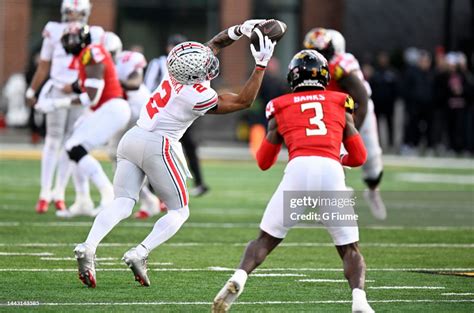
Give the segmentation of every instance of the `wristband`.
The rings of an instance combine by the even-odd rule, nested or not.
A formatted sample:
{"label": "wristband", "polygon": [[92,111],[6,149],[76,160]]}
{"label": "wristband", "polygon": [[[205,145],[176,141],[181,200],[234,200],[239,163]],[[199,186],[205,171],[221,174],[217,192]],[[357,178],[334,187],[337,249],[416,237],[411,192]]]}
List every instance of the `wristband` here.
{"label": "wristband", "polygon": [[266,69],[266,67],[262,65],[258,65],[258,63],[255,68],[255,70],[262,71]]}
{"label": "wristband", "polygon": [[30,99],[35,97],[36,92],[30,87],[28,88],[27,89],[25,95],[26,98]]}
{"label": "wristband", "polygon": [[[237,29],[241,26],[239,25],[235,25],[233,26],[228,28],[228,31],[227,31],[229,38],[235,41],[236,41],[242,37],[242,33]],[[240,35],[237,34],[241,33],[240,34]]]}

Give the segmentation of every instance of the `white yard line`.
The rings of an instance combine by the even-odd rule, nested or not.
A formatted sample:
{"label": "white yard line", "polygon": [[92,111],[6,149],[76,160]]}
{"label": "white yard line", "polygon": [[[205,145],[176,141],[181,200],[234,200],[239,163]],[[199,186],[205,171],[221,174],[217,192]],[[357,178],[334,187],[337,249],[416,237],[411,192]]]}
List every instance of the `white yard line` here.
{"label": "white yard line", "polygon": [[[210,305],[213,303],[208,301],[178,302],[169,302],[165,301],[159,302],[81,302],[77,303],[59,302],[48,302],[35,304],[35,301],[25,301],[24,305],[19,301],[14,305],[10,305],[7,303],[0,303],[0,306],[86,306],[90,307],[99,306],[187,306],[206,305]],[[298,304],[349,304],[353,302],[350,300],[319,300],[314,301],[246,301],[248,302],[240,301],[235,303],[236,306],[245,305],[275,305]],[[369,303],[460,303],[462,302],[473,303],[474,299],[451,299],[447,300],[433,299],[392,299],[388,300],[370,300]]]}
{"label": "white yard line", "polygon": [[437,174],[414,172],[406,173],[402,173],[404,172],[395,174],[395,180],[407,182],[422,183],[450,184],[450,185],[454,184],[465,185],[474,185],[474,175],[465,175],[443,174]]}
{"label": "white yard line", "polygon": [[[367,271],[378,272],[398,272],[421,271],[474,271],[474,268],[368,268]],[[255,270],[259,273],[278,272],[340,272],[344,270],[341,268],[264,268]],[[150,271],[160,271],[183,272],[201,272],[216,271],[231,272],[235,271],[235,268],[212,266],[213,267],[199,268],[149,268]],[[63,272],[76,271],[76,269],[70,268],[0,268],[0,272],[16,271],[17,272]],[[108,269],[98,268],[97,271],[118,271],[129,270],[125,268],[106,268]]]}
{"label": "white yard line", "polygon": [[368,289],[384,289],[389,290],[408,289],[430,289],[428,290],[435,289],[445,289],[445,287],[441,286],[369,286]]}
{"label": "white yard line", "polygon": [[[323,282],[334,283],[347,283],[347,280],[343,279],[300,279],[295,281],[300,282],[314,282],[319,283]],[[375,282],[375,280],[365,280],[366,284],[368,282],[373,283],[371,282]],[[252,276],[254,276],[253,274]]]}
{"label": "white yard line", "polygon": [[440,295],[449,296],[469,296],[474,295],[474,293],[443,293]]}
{"label": "white yard line", "polygon": [[280,273],[282,274],[276,273],[271,273],[263,274],[257,273],[250,276],[255,277],[305,277],[308,275],[302,274],[298,274]]}
{"label": "white yard line", "polygon": [[[359,246],[366,247],[393,248],[465,248],[469,249],[474,248],[474,243],[380,243],[362,242]],[[246,243],[234,243],[212,242],[179,242],[177,243],[165,243],[164,246],[180,247],[207,246],[246,246]],[[78,243],[0,243],[0,247],[73,247]],[[280,244],[281,247],[335,247],[332,243],[291,242]],[[100,247],[127,247],[135,245],[135,243],[101,243]]]}
{"label": "white yard line", "polygon": [[14,252],[0,252],[0,256],[51,256],[55,254],[47,252],[36,253],[32,253]]}

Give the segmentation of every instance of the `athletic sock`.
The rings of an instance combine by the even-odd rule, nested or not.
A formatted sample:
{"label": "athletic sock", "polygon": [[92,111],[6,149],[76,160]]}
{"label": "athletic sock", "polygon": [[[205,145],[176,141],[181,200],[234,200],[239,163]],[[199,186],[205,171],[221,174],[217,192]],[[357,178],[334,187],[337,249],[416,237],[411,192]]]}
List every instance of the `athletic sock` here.
{"label": "athletic sock", "polygon": [[85,242],[89,245],[95,250],[98,245],[107,234],[122,220],[130,216],[134,207],[135,201],[129,198],[120,197],[116,199],[108,206],[101,211],[97,216],[94,221],[93,225]]}
{"label": "athletic sock", "polygon": [[149,252],[148,248],[143,245],[144,244],[140,244],[136,247],[136,251],[138,255],[142,257],[147,257],[149,253]]}
{"label": "athletic sock", "polygon": [[175,210],[169,210],[167,214],[160,218],[155,224],[150,234],[143,240],[141,244],[143,245],[150,251],[169,239],[178,231],[187,219],[189,215],[189,209],[186,205],[185,207]]}
{"label": "athletic sock", "polygon": [[61,140],[54,138],[46,136],[44,146],[42,151],[41,164],[41,187],[40,198],[49,201],[51,200],[51,190],[53,182],[54,173],[56,168],[58,156],[58,151],[60,147]]}
{"label": "athletic sock", "polygon": [[237,283],[241,289],[243,288],[245,284],[248,277],[248,276],[247,272],[241,269],[237,269],[230,279],[232,281],[238,282]]}
{"label": "athletic sock", "polygon": [[72,171],[71,161],[65,149],[62,149],[58,162],[56,175],[56,179],[53,198],[56,200],[65,200],[65,192],[69,179],[71,175]]}

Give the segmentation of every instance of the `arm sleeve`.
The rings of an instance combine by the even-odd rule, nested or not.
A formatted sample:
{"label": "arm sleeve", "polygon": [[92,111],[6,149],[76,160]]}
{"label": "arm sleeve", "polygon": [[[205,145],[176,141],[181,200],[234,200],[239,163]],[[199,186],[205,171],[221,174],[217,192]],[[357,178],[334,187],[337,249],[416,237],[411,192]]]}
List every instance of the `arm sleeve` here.
{"label": "arm sleeve", "polygon": [[347,166],[353,167],[357,167],[363,165],[367,158],[367,152],[361,137],[359,133],[349,137],[344,140],[344,146],[348,153],[344,155],[341,159],[341,164]]}
{"label": "arm sleeve", "polygon": [[274,144],[268,141],[267,138],[264,138],[256,155],[257,162],[260,169],[262,170],[266,170],[268,169],[275,164],[278,158],[278,155],[281,149],[282,144]]}

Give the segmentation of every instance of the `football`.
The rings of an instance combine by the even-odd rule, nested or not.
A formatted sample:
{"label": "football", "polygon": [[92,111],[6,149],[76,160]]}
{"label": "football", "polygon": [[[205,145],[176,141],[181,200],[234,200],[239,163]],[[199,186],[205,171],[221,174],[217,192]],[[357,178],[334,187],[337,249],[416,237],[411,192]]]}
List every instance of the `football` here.
{"label": "football", "polygon": [[250,39],[251,43],[255,46],[255,49],[259,50],[260,46],[259,45],[259,38],[255,30],[259,29],[264,36],[268,36],[270,40],[278,42],[283,36],[286,32],[287,26],[285,23],[274,19],[269,19],[255,26],[254,30],[252,32]]}

